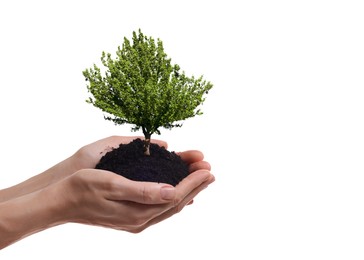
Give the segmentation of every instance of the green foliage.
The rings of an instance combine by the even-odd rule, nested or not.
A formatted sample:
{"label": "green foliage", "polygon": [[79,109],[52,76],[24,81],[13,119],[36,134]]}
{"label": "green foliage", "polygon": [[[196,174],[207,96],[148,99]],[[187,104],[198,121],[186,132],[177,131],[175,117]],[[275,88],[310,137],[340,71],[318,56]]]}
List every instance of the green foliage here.
{"label": "green foliage", "polygon": [[109,53],[102,52],[101,62],[106,69],[104,73],[94,64],[92,68],[86,69],[83,74],[88,82],[87,87],[92,96],[87,101],[108,114],[105,119],[110,120],[117,124],[127,123],[133,125],[132,130],[136,131],[141,128],[147,139],[154,133],[160,134],[159,128],[163,127],[169,129],[182,126],[177,122],[203,113],[198,108],[205,100],[204,95],[212,88],[212,84],[204,80],[202,76],[198,77],[187,77],[177,64],[171,64],[171,59],[166,56],[161,39],[155,40],[151,37],[147,37],[139,29],[138,34],[133,32],[132,42],[125,37],[122,48],[118,47],[115,60]]}

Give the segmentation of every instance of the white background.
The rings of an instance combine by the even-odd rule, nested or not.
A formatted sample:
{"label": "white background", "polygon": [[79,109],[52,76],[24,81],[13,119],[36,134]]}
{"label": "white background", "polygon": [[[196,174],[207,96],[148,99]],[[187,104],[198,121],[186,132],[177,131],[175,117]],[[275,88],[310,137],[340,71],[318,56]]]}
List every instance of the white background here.
{"label": "white background", "polygon": [[162,129],[162,136],[153,136],[168,141],[170,150],[200,149],[211,164],[217,181],[197,197],[194,204],[175,216],[136,235],[104,228],[67,224],[36,234],[0,251],[0,259],[139,259],[303,259],[364,259],[364,253],[364,162],[364,93],[364,10],[359,1],[310,1],[213,1],[89,1],[13,1],[0,2],[0,75],[1,155],[0,188],[11,186],[44,170],[67,157],[84,145],[110,135],[131,135],[129,126],[116,126],[104,120],[102,112],[85,102],[88,95],[82,71],[100,60],[102,50],[114,54],[124,37],[141,28],[146,35],[161,39],[168,55],[190,75],[202,75],[214,85],[202,108],[204,115],[186,120],[183,127],[171,131]]}

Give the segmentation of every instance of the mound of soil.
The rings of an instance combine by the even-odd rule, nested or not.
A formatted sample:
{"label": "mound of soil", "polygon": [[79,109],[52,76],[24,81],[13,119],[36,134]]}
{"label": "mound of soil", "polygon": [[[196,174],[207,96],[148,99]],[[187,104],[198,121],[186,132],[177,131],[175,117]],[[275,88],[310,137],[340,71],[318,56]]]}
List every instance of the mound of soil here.
{"label": "mound of soil", "polygon": [[184,178],[189,175],[188,166],[176,153],[168,151],[164,147],[160,147],[159,145],[150,143],[150,155],[144,155],[143,148],[144,142],[140,139],[136,139],[128,144],[122,144],[118,147],[107,153],[101,158],[100,162],[96,165],[96,169],[108,170],[132,180],[137,181],[145,181],[163,183],[167,183],[175,186]]}

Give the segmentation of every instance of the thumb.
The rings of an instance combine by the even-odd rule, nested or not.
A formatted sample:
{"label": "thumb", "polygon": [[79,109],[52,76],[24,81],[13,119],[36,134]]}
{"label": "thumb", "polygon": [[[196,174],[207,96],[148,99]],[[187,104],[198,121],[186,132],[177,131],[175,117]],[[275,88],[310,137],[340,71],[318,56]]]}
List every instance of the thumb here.
{"label": "thumb", "polygon": [[169,184],[150,182],[133,181],[120,176],[118,176],[120,180],[113,183],[115,184],[113,188],[112,195],[109,199],[116,200],[126,200],[144,204],[159,204],[168,203],[174,201],[176,194],[176,188]]}

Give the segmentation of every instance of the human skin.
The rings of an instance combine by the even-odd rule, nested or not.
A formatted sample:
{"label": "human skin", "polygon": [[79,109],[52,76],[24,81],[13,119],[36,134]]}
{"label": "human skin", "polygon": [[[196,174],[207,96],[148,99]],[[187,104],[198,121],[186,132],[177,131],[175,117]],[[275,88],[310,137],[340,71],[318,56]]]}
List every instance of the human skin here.
{"label": "human skin", "polygon": [[[190,174],[175,187],[168,184],[132,181],[123,177],[108,171],[94,169],[95,165],[106,152],[122,143],[127,143],[137,137],[126,137],[112,136],[82,147],[73,155],[42,173],[12,187],[0,191],[0,249],[10,245],[30,235],[60,224],[71,223],[79,223],[105,227],[137,233],[179,212],[187,205],[191,203],[196,195],[214,181],[214,177],[210,172],[211,168],[209,163],[203,160],[203,154],[199,151],[193,150],[179,153],[182,159],[189,164]],[[153,140],[154,143],[167,147],[165,142],[158,140]]]}

